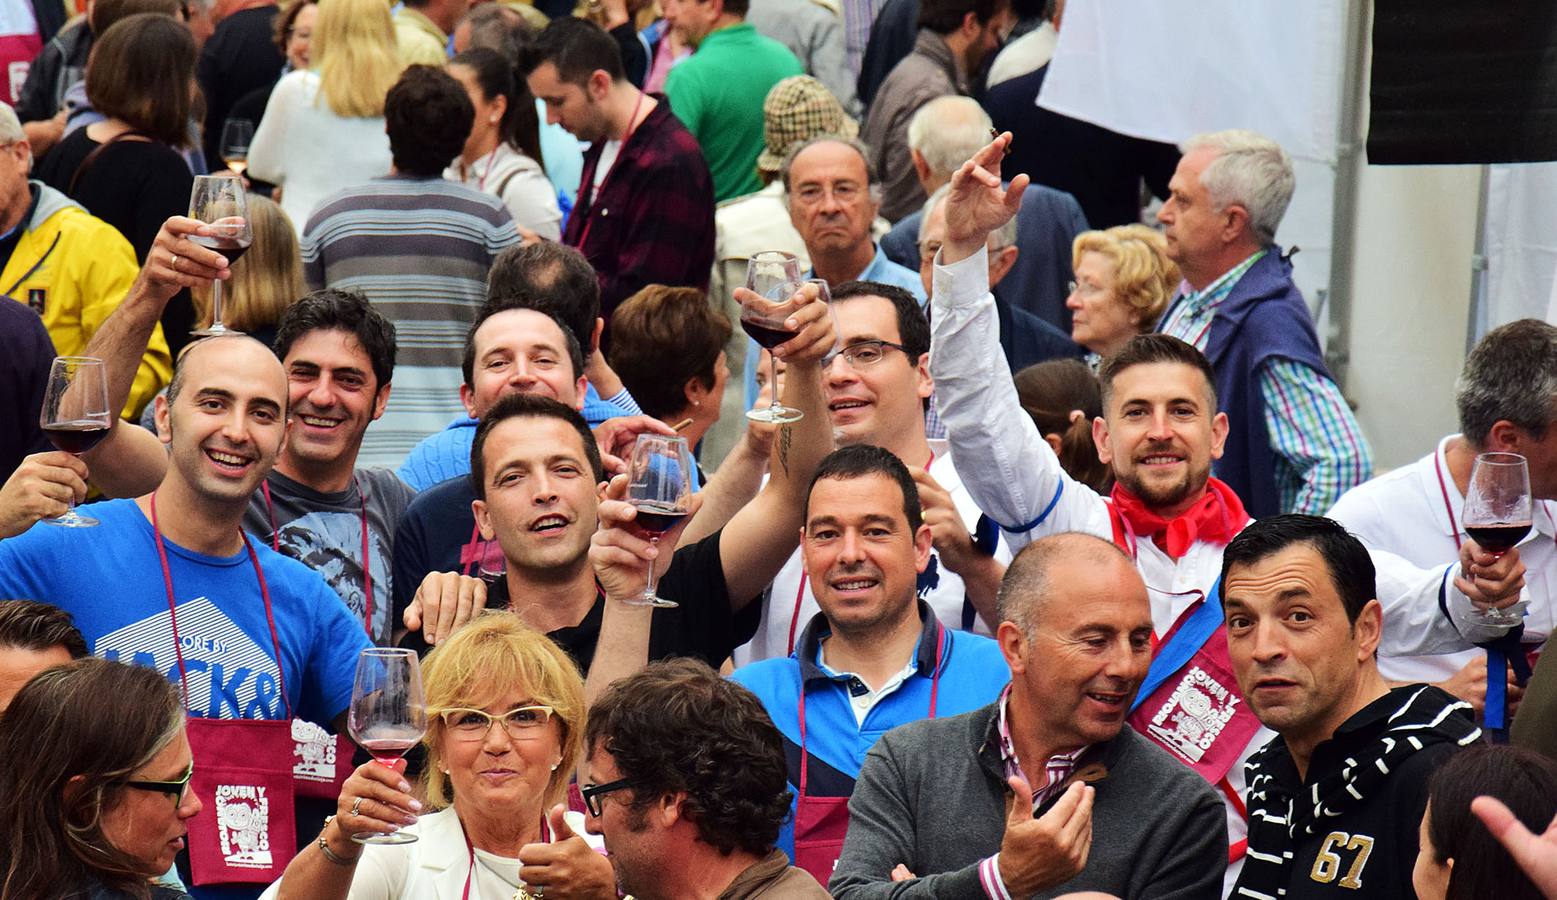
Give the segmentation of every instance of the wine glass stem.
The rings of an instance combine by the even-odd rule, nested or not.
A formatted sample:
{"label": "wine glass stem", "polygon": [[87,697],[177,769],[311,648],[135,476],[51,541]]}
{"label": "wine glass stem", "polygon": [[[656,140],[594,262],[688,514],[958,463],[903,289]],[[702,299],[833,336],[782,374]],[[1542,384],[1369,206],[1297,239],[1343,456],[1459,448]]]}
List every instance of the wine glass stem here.
{"label": "wine glass stem", "polygon": [[222,321],[222,281],[219,279],[213,279],[213,295],[211,329],[215,330],[219,330],[223,328]]}
{"label": "wine glass stem", "polygon": [[769,355],[770,365],[770,410],[776,410],[780,408],[779,389],[777,382],[777,376],[776,359],[770,351]]}
{"label": "wine glass stem", "polygon": [[[656,580],[655,560],[651,560],[648,569],[644,594],[645,598],[655,596],[656,588]],[[654,536],[650,538],[651,545],[657,548],[659,541],[659,536]]]}

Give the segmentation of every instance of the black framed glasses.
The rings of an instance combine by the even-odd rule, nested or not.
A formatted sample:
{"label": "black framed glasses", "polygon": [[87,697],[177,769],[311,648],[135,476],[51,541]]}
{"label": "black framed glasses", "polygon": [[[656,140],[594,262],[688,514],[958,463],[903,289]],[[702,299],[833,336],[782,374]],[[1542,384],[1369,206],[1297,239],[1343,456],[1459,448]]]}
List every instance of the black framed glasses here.
{"label": "black framed glasses", "polygon": [[892,348],[909,355],[908,348],[900,344],[882,340],[867,340],[850,344],[833,353],[826,355],[821,361],[824,368],[830,366],[835,359],[841,357],[852,367],[857,369],[872,366],[881,360],[885,355],[884,348]]}
{"label": "black framed glasses", "polygon": [[142,790],[167,794],[173,798],[175,807],[181,806],[187,797],[194,770],[192,762],[182,779],[174,781],[126,780],[122,782],[125,786]]}
{"label": "black framed glasses", "polygon": [[592,816],[598,818],[602,815],[601,798],[611,793],[625,789],[635,787],[642,783],[642,779],[625,778],[603,784],[582,786],[580,792],[587,808]]}

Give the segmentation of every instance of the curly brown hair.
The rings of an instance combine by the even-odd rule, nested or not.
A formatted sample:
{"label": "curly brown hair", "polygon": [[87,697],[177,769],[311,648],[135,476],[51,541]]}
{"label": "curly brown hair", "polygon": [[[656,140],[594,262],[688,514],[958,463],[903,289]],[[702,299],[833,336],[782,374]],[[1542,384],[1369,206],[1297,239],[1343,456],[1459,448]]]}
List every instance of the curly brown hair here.
{"label": "curly brown hair", "polygon": [[789,814],[791,798],[782,738],[756,696],[748,688],[722,678],[700,660],[680,658],[653,663],[635,675],[616,681],[589,710],[585,743],[591,756],[598,747],[609,753],[622,778],[636,782],[630,809],[635,816],[643,816],[657,798],[685,791],[681,814],[696,824],[700,839],[727,855],[737,850],[762,856],[774,847],[782,823]]}

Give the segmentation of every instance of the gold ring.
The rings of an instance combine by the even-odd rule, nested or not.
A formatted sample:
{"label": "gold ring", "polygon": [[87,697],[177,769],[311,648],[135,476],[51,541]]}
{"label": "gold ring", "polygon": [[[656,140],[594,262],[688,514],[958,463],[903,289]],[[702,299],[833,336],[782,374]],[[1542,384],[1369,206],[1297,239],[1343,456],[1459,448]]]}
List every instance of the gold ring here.
{"label": "gold ring", "polygon": [[175,254],[171,255],[170,267],[172,270],[177,271],[177,262],[179,261],[179,257]]}

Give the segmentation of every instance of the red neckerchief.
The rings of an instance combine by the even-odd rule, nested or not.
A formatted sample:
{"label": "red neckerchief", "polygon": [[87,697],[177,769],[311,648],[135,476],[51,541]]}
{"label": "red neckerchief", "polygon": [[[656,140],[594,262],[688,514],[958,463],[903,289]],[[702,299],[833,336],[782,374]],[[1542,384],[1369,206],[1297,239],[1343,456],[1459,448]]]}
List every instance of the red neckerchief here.
{"label": "red neckerchief", "polygon": [[1128,549],[1124,525],[1135,535],[1149,537],[1172,559],[1177,561],[1199,540],[1224,544],[1237,534],[1249,517],[1239,498],[1228,485],[1213,477],[1208,479],[1203,497],[1184,513],[1170,521],[1150,510],[1141,499],[1116,482],[1111,493],[1115,544]]}

